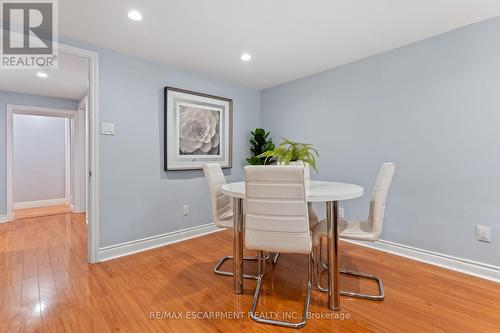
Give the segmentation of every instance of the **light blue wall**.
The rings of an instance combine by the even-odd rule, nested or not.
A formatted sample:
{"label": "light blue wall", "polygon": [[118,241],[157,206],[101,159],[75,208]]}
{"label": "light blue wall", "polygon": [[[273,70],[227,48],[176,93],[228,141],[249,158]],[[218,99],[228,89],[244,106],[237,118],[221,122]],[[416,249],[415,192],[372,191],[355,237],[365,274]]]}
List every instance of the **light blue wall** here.
{"label": "light blue wall", "polygon": [[[139,239],[211,222],[207,187],[201,171],[163,172],[163,87],[167,85],[234,98],[234,167],[227,175],[229,181],[243,178],[242,169],[248,151],[248,130],[261,125],[271,130],[276,142],[281,135],[314,143],[320,150],[319,177],[359,183],[366,187],[366,197],[345,204],[347,216],[364,219],[372,185],[380,165],[383,161],[393,161],[399,164],[390,196],[383,239],[497,265],[500,261],[499,238],[500,159],[498,155],[500,119],[500,19],[494,19],[414,44],[378,55],[313,76],[260,92],[213,78],[167,67],[69,40],[62,42],[96,51],[99,55],[100,120],[116,123],[117,135],[100,138],[101,203],[101,247]],[[474,226],[477,222],[493,227],[494,242],[488,244],[474,241]],[[183,217],[182,204],[191,204],[192,215]],[[5,213],[5,193],[0,192],[0,207]],[[5,130],[4,111],[0,110],[0,129]],[[5,145],[0,144],[0,156],[5,156]],[[4,163],[0,163],[0,172],[5,175]]]}
{"label": "light blue wall", "polygon": [[[400,48],[377,55],[315,75],[263,91],[261,97],[262,125],[271,131],[276,142],[282,136],[314,143],[321,154],[319,161],[319,177],[363,184],[366,190],[365,198],[345,203],[347,217],[366,218],[368,203],[373,183],[381,163],[388,161],[396,162],[398,166],[389,198],[383,235],[383,239],[442,253],[492,264],[500,265],[500,17]],[[491,225],[494,239],[490,244],[475,241],[475,224]]]}
{"label": "light blue wall", "polygon": [[[70,40],[64,40],[68,44],[92,50],[99,54],[100,117],[102,121],[115,122],[117,134],[100,138],[100,173],[101,177],[100,226],[100,247],[113,245],[212,222],[206,182],[201,171],[163,172],[163,87],[170,86],[231,98],[234,102],[233,125],[233,169],[225,172],[229,179],[242,179],[244,162],[249,152],[248,142],[249,131],[259,125],[260,91],[228,83],[221,80],[167,67]],[[54,107],[58,105],[55,99],[8,93],[0,95],[0,128],[5,134],[5,103]],[[0,202],[0,216],[6,212],[5,175],[5,161],[0,166],[1,181]],[[0,158],[5,159],[5,135],[0,140]],[[182,208],[185,203],[191,205],[191,214],[183,217]],[[76,102],[72,101],[59,106],[76,108]]]}
{"label": "light blue wall", "polygon": [[[259,125],[260,99],[260,91],[236,85],[217,79],[160,65],[66,39],[65,43],[95,51],[99,54],[99,79],[100,117],[102,122],[115,122],[116,136],[100,136],[100,247],[112,245],[205,224],[212,222],[207,185],[202,171],[185,171],[163,172],[163,87],[171,86],[231,98],[234,104],[233,119],[233,168],[226,173],[228,180],[242,179],[245,159],[249,153],[249,131]],[[183,216],[183,204],[191,205],[191,215]]]}
{"label": "light blue wall", "polygon": [[65,190],[65,185],[66,125],[67,119],[59,117],[51,117],[20,114],[14,114],[13,120],[13,203],[28,202],[55,199],[64,199],[66,195]]}
{"label": "light blue wall", "polygon": [[22,94],[0,91],[0,134],[0,161],[0,215],[6,215],[6,209],[6,149],[6,108],[7,104],[11,104],[35,106],[41,107],[56,108],[75,110],[77,109],[78,102],[72,100],[47,97],[24,94]]}

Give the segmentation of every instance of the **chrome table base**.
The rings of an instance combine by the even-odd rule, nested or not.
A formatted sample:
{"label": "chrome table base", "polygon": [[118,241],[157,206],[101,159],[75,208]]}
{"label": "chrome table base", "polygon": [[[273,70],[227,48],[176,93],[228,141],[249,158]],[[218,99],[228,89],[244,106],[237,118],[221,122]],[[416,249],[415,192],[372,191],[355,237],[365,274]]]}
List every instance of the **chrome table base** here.
{"label": "chrome table base", "polygon": [[243,294],[243,200],[240,198],[233,198],[233,266],[233,292],[236,294]]}
{"label": "chrome table base", "polygon": [[340,293],[339,282],[340,278],[339,271],[338,248],[339,233],[338,228],[338,202],[336,201],[326,203],[327,229],[327,260],[329,269],[328,270],[328,305],[331,310],[338,311],[340,310]]}

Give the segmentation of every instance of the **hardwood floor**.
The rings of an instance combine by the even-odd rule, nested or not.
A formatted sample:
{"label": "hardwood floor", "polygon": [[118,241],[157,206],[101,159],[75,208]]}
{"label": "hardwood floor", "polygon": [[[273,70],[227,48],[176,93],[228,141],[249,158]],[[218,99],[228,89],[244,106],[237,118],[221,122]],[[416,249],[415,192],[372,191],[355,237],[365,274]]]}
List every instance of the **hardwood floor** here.
{"label": "hardwood floor", "polygon": [[[255,285],[255,281],[245,280],[245,293],[241,296],[232,295],[232,278],[215,275],[212,270],[215,260],[231,253],[231,232],[224,231],[134,255],[94,265],[87,265],[86,228],[83,215],[64,214],[16,221],[0,225],[0,332],[218,332],[290,332],[294,330],[254,323],[246,315],[250,306]],[[342,311],[337,314],[327,310],[327,296],[317,291],[313,291],[310,310],[313,317],[302,331],[315,332],[500,332],[500,285],[480,279],[388,254],[341,242],[341,266],[381,275],[385,284],[386,298],[382,303],[342,297]],[[300,314],[305,294],[306,256],[282,254],[273,270],[269,265],[263,293],[257,310],[272,317],[285,312]],[[374,291],[375,285],[348,278],[342,280],[342,288]],[[212,318],[227,311],[237,316],[243,313],[243,319]],[[314,318],[321,315],[338,317],[320,319]],[[250,265],[246,269],[250,271],[255,268]]]}
{"label": "hardwood floor", "polygon": [[21,219],[38,217],[54,215],[69,213],[72,211],[70,205],[56,205],[52,206],[20,209],[15,209],[15,217],[17,220]]}

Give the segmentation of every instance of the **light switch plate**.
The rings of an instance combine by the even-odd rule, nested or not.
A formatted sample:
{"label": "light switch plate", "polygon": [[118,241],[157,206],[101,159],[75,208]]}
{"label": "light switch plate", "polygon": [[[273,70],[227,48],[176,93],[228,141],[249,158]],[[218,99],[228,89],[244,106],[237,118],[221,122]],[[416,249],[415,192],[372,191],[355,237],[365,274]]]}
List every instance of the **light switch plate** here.
{"label": "light switch plate", "polygon": [[101,127],[101,134],[104,135],[115,135],[115,124],[113,123],[106,122],[102,122]]}

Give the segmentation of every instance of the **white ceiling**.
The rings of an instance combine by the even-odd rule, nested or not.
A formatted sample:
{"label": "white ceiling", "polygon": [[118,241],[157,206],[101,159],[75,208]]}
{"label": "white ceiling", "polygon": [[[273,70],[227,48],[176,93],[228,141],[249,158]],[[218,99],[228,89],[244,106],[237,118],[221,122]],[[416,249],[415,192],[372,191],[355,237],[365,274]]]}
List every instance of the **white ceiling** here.
{"label": "white ceiling", "polygon": [[4,69],[0,70],[0,91],[6,91],[44,96],[79,100],[86,95],[88,83],[88,75],[89,71],[88,62],[86,58],[70,55],[60,52],[58,69],[48,70],[44,71],[48,74],[48,78],[40,78],[36,76],[37,70],[25,70],[18,69],[6,70]]}
{"label": "white ceiling", "polygon": [[[264,88],[285,82],[433,36],[465,25],[500,15],[500,0],[246,0],[65,0],[59,2],[60,31],[61,35],[93,43],[99,46],[162,63],[224,78],[257,88]],[[138,9],[145,19],[139,23],[129,20],[126,13],[131,9]],[[242,63],[239,58],[242,52],[249,52],[254,58],[248,63]]]}

